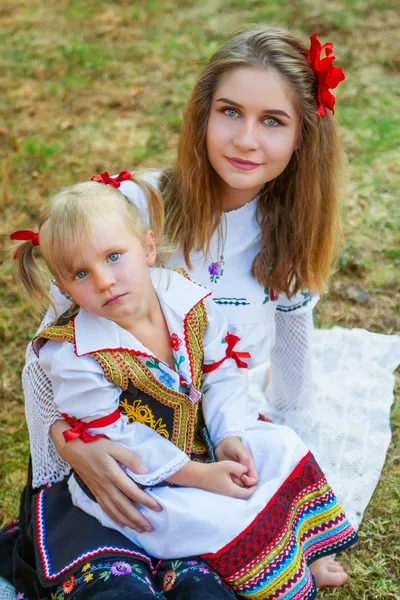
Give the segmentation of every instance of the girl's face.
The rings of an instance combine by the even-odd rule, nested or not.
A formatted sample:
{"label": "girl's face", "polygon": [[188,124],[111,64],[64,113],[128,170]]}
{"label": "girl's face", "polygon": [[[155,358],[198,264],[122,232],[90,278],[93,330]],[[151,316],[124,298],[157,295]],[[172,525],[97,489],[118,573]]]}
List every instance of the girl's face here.
{"label": "girl's face", "polygon": [[297,145],[300,120],[287,86],[282,77],[273,70],[266,70],[253,67],[240,67],[222,75],[212,96],[206,138],[208,157],[213,168],[219,176],[222,183],[223,204],[225,210],[239,207],[255,197],[265,183],[274,179],[285,169]]}
{"label": "girl's face", "polygon": [[112,320],[124,328],[129,328],[142,317],[147,315],[155,294],[148,267],[154,265],[156,254],[153,232],[148,231],[143,243],[128,228],[120,216],[116,216],[112,222],[99,216],[93,224],[92,235],[84,238],[79,250],[74,258],[73,271],[58,279],[56,284],[71,297],[74,302],[92,314]]}

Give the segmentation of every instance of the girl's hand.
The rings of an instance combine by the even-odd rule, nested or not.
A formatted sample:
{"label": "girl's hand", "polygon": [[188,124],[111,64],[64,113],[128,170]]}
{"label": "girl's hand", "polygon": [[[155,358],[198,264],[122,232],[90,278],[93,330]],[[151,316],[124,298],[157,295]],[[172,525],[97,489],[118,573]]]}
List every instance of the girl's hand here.
{"label": "girl's hand", "polygon": [[88,444],[83,443],[79,438],[66,444],[63,437],[62,432],[70,427],[62,420],[58,420],[50,427],[50,436],[59,454],[77,473],[89,488],[106,514],[120,526],[127,526],[139,532],[152,531],[152,526],[131,502],[136,502],[153,510],[160,511],[161,507],[156,501],[140,489],[126,474],[121,468],[120,464],[124,465],[134,472],[142,474],[148,472],[146,468],[135,455],[115,442],[102,438]]}
{"label": "girl's hand", "polygon": [[229,496],[236,498],[245,499],[249,498],[255,491],[257,485],[249,485],[243,486],[242,479],[245,475],[247,467],[233,461],[227,460],[223,461],[204,465],[207,469],[202,478],[202,489],[219,494]]}
{"label": "girl's hand", "polygon": [[227,461],[206,464],[189,460],[185,465],[166,480],[180,486],[197,488],[218,494],[236,498],[247,499],[253,494],[256,486],[246,487],[235,482],[240,480],[247,468],[237,462]]}
{"label": "girl's hand", "polygon": [[226,461],[228,460],[236,462],[246,467],[246,469],[239,479],[234,478],[233,480],[237,485],[241,485],[247,487],[251,487],[256,486],[259,480],[257,471],[253,460],[250,453],[241,441],[239,437],[233,436],[229,436],[220,442],[215,449],[215,454],[217,461]]}

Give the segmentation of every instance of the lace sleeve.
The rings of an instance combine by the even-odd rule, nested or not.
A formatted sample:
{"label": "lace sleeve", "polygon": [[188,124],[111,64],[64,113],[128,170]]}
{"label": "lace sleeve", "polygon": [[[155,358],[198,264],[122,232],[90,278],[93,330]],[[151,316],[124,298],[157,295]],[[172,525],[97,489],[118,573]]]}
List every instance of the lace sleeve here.
{"label": "lace sleeve", "polygon": [[311,347],[311,336],[313,328],[312,310],[299,315],[277,312],[275,317],[276,327],[276,342],[271,354],[271,380],[268,390],[268,401],[274,412],[278,414],[281,412],[307,408],[313,403],[313,385]]}
{"label": "lace sleeve", "polygon": [[[49,436],[49,427],[61,416],[54,402],[52,387],[50,381],[41,367],[31,344],[27,348],[25,365],[22,374],[22,382],[24,393],[26,421],[29,433],[33,472],[33,487],[39,487],[47,483],[54,483],[60,481],[70,470],[70,466],[61,458]],[[54,313],[50,307],[37,331],[40,331],[51,323],[54,319]],[[61,313],[68,305],[68,301],[64,305],[56,299],[57,312]]]}

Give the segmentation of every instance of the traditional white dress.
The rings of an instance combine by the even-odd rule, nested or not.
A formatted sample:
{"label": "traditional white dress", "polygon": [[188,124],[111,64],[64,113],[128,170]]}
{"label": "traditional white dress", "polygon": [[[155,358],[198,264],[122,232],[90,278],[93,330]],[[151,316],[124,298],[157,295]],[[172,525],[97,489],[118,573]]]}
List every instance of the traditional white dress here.
{"label": "traditional white dress", "polygon": [[[316,591],[307,565],[320,556],[337,552],[353,543],[356,536],[312,455],[294,431],[284,426],[248,418],[248,375],[241,358],[239,344],[227,353],[227,321],[209,297],[208,290],[177,273],[152,267],[151,277],[170,332],[175,369],[158,359],[132,335],[113,322],[93,315],[81,309],[67,326],[73,329],[68,341],[63,341],[64,326],[52,326],[41,333],[35,343],[47,340],[39,349],[39,363],[51,381],[58,410],[79,421],[103,418],[120,408],[127,410],[114,422],[106,427],[86,429],[92,434],[103,434],[134,452],[150,469],[145,475],[127,472],[133,480],[148,487],[146,491],[160,503],[163,509],[158,513],[139,506],[141,511],[153,524],[154,532],[142,533],[116,525],[86,493],[72,475],[69,486],[74,504],[95,517],[105,526],[118,530],[153,557],[167,559],[201,555],[240,596],[262,599],[275,594],[281,598],[310,597]],[[153,396],[166,406],[170,400],[168,394],[172,389],[190,411],[200,400],[195,366],[196,354],[201,346],[201,334],[195,326],[191,339],[187,332],[191,312],[203,302],[207,317],[203,341],[204,365],[214,365],[214,370],[204,370],[201,387],[203,395],[200,406],[213,447],[229,435],[240,436],[253,457],[260,480],[253,495],[246,501],[191,488],[156,486],[183,466],[189,459],[185,440],[179,444],[180,432],[176,434],[176,442],[171,443],[171,432],[180,427],[185,416],[177,418],[171,430],[151,410],[140,396],[128,406],[123,383],[120,388],[113,382],[125,379],[106,370],[118,352],[117,363],[134,355],[147,375],[131,379],[140,391],[149,391],[145,379],[153,383]],[[282,590],[292,578],[296,582],[289,595]]]}

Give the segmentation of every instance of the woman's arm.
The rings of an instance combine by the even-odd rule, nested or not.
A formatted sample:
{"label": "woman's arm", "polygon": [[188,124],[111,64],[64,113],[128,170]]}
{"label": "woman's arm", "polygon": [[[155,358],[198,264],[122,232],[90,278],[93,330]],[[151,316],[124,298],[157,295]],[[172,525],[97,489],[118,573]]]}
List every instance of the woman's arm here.
{"label": "woman's arm", "polygon": [[63,432],[70,427],[62,420],[56,420],[50,428],[49,434],[58,453],[69,464],[85,482],[106,514],[117,523],[122,526],[127,526],[139,532],[152,531],[152,526],[135,507],[131,502],[135,502],[158,512],[161,508],[155,500],[140,489],[126,474],[121,467],[121,464],[138,474],[146,473],[147,469],[134,454],[120,445],[105,438],[99,439],[89,444],[85,444],[79,439],[66,443],[63,436]]}
{"label": "woman's arm", "polygon": [[313,387],[311,345],[311,338],[313,327],[312,311],[310,310],[302,314],[277,312],[275,317],[276,329],[276,339],[274,347],[271,352],[271,361],[270,384],[268,388],[269,404],[278,412],[290,411],[312,407],[314,394]]}

